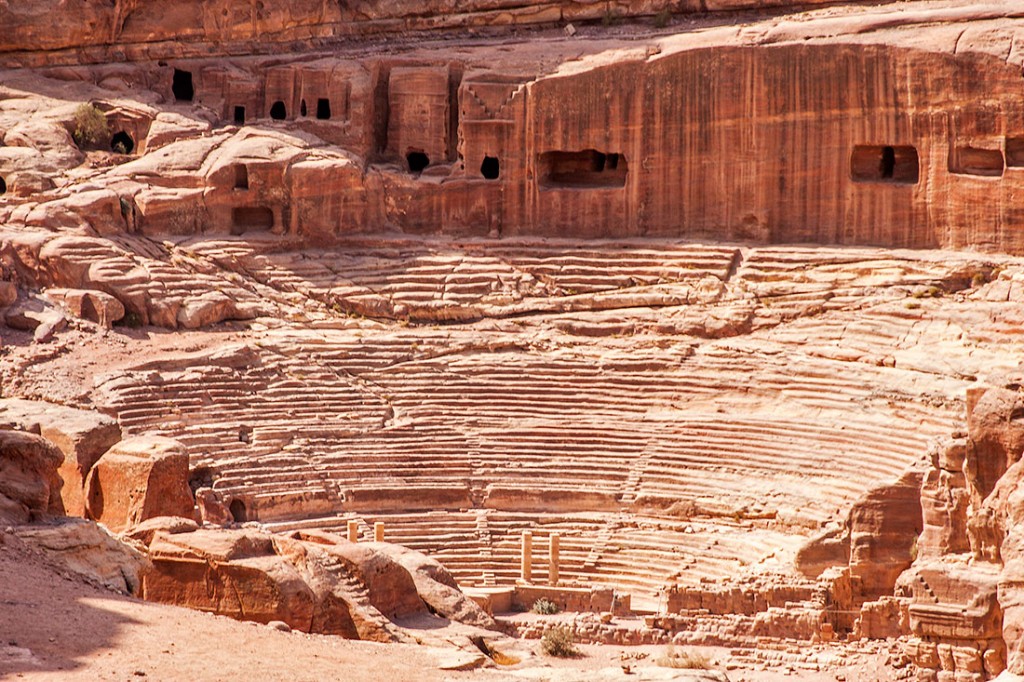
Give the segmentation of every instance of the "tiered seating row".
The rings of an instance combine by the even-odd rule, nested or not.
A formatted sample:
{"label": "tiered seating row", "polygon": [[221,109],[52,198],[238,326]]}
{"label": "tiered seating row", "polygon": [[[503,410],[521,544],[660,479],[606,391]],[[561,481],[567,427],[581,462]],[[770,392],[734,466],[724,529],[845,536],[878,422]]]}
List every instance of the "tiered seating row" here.
{"label": "tiered seating row", "polygon": [[737,249],[725,246],[662,244],[630,244],[608,245],[604,248],[581,248],[579,244],[558,245],[546,242],[521,242],[482,247],[469,244],[428,244],[421,242],[378,242],[368,246],[355,240],[343,250],[318,253],[286,251],[268,253],[258,245],[247,251],[241,243],[220,241],[190,243],[189,247],[230,268],[241,268],[258,281],[281,290],[301,292],[320,300],[385,313],[391,304],[399,303],[408,306],[445,306],[504,305],[523,300],[597,293],[698,279],[710,275],[725,279]]}
{"label": "tiered seating row", "polygon": [[[220,489],[250,495],[288,494],[298,486],[327,486],[361,510],[374,503],[373,491],[404,488],[411,508],[457,508],[487,503],[508,510],[518,501],[529,509],[544,509],[545,491],[551,491],[551,509],[614,509],[642,496],[696,500],[715,497],[723,510],[741,509],[774,493],[791,495],[804,523],[814,526],[879,481],[892,480],[925,450],[930,429],[897,429],[871,399],[890,368],[867,368],[864,373],[841,377],[838,361],[813,357],[793,368],[787,360],[716,347],[682,361],[657,349],[637,349],[631,357],[575,352],[488,352],[486,341],[462,354],[459,334],[421,335],[414,341],[382,335],[380,349],[392,364],[375,359],[372,337],[323,331],[308,345],[288,334],[268,337],[254,366],[241,369],[204,365],[121,381],[112,404],[128,432],[155,431],[182,439],[192,450],[194,463],[215,466]],[[753,396],[775,403],[748,418],[727,412],[700,412],[690,405],[739,404]],[[815,406],[814,422],[792,419],[780,405]],[[807,470],[818,471],[818,485],[805,486]],[[455,355],[439,357],[445,340],[451,342]],[[750,472],[757,472],[758,486],[749,485]],[[880,400],[891,411],[891,393]],[[429,489],[442,491],[431,504]],[[397,498],[380,508],[396,509]]]}
{"label": "tiered seating row", "polygon": [[385,523],[385,540],[423,551],[446,566],[463,586],[515,584],[521,577],[522,532],[529,531],[533,537],[533,580],[543,585],[547,578],[549,537],[558,533],[560,540],[560,585],[608,585],[626,589],[642,599],[649,600],[668,584],[695,585],[705,580],[738,575],[747,567],[770,557],[794,553],[804,538],[722,523],[679,522],[601,514],[530,514],[478,509],[461,512],[436,512],[416,514],[388,513],[338,516],[270,524],[271,529],[283,532],[299,529],[317,528],[345,535],[349,519],[358,520],[361,540],[371,540],[373,523],[380,521]]}

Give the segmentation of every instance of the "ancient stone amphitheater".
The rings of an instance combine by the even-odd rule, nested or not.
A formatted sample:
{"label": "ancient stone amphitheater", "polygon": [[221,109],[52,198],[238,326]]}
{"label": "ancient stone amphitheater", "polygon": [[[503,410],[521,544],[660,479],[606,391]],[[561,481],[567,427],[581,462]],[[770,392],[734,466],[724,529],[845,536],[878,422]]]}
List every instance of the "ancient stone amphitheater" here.
{"label": "ancient stone amphitheater", "polygon": [[[449,653],[407,679],[748,679],[969,681],[1024,678],[1024,370],[1024,7],[1018,1],[912,0],[886,4],[775,0],[522,0],[70,3],[0,3],[0,425],[0,559],[76,583],[294,631],[429,646]],[[57,680],[133,674],[98,660],[119,649],[116,637],[55,665],[53,637],[20,635],[36,604],[0,572],[0,672]],[[532,641],[565,626],[588,656],[553,665]],[[155,669],[150,679],[222,679],[220,669]],[[299,652],[287,679],[325,679]],[[379,679],[384,669],[363,663],[352,679]],[[559,615],[524,614],[543,598]],[[698,653],[658,655],[672,644]]]}

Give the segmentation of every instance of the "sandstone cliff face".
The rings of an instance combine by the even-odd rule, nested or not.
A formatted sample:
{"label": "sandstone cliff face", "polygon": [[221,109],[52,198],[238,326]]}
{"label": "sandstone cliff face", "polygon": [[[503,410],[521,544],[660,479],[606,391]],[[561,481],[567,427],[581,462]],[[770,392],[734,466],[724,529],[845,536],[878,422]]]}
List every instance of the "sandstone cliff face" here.
{"label": "sandstone cliff face", "polygon": [[1022,558],[1024,543],[1018,529],[1024,519],[1020,481],[1024,469],[1020,460],[1024,442],[1020,425],[1020,377],[1015,373],[990,378],[987,386],[972,389],[967,396],[967,437],[958,436],[938,444],[932,451],[931,464],[921,489],[924,526],[918,545],[918,557],[912,568],[900,577],[896,593],[909,599],[910,630],[914,636],[907,651],[920,667],[995,677],[1005,668],[1016,674],[1024,673],[1024,618],[1018,586],[1024,577]]}
{"label": "sandstone cliff face", "polygon": [[[490,68],[485,50],[456,61],[431,51],[402,59],[338,55],[311,60],[250,58],[181,60],[156,66],[143,62],[49,71],[45,80],[11,81],[49,98],[53,106],[27,129],[14,115],[30,106],[15,96],[0,106],[0,122],[13,121],[0,150],[0,177],[7,177],[19,203],[8,211],[11,224],[99,233],[139,232],[154,237],[210,234],[259,236],[288,235],[314,245],[380,229],[479,236],[674,237],[780,243],[874,244],[917,248],[977,248],[1022,254],[1024,243],[1013,201],[1024,159],[1017,55],[1012,50],[1022,19],[1006,11],[1002,29],[967,28],[971,13],[914,14],[925,27],[918,42],[888,31],[882,18],[855,25],[860,34],[834,38],[841,26],[809,20],[805,27],[762,25],[764,35],[739,37],[724,30],[598,53],[599,43],[570,65],[552,66],[529,52]],[[222,319],[252,317],[258,307],[210,297],[154,307],[145,296],[157,286],[151,264],[115,251],[93,268],[76,265],[66,243],[36,249],[45,273],[40,283],[108,292],[142,320],[191,328]],[[74,83],[75,97],[98,102],[112,128],[134,140],[138,149],[95,174],[108,187],[45,195],[56,170],[76,168],[83,157],[70,138],[74,108],[59,83]],[[948,35],[961,27],[965,44],[948,45]],[[52,179],[45,189],[31,178]]]}
{"label": "sandstone cliff face", "polygon": [[[684,50],[538,80],[527,89],[524,118],[532,134],[512,133],[520,148],[507,151],[511,187],[503,195],[505,232],[558,231],[589,226],[588,236],[608,236],[611,229],[646,235],[682,234],[693,237],[780,242],[875,243],[922,248],[976,244],[1017,252],[1022,248],[1012,237],[973,233],[980,225],[1000,223],[1014,182],[1009,174],[997,181],[953,170],[946,159],[962,145],[1001,149],[1004,137],[1014,137],[1016,71],[983,57],[960,57],[882,46],[800,46]],[[545,163],[567,163],[558,156],[586,150],[605,153],[605,170],[566,181],[546,170]],[[993,68],[986,97],[999,92],[1000,112],[988,123],[969,103],[983,97],[968,73]],[[881,153],[905,148],[914,158],[904,161],[894,157],[893,172],[879,166]],[[868,144],[877,144],[879,160],[861,174],[858,155]],[[617,183],[607,184],[617,172],[607,168],[611,154],[618,155],[617,168],[629,167]],[[898,73],[946,73],[946,77],[901,80]],[[963,219],[963,212],[988,215],[981,223]],[[955,101],[948,120],[932,115]],[[903,162],[913,175],[899,177]],[[467,136],[464,148],[471,149],[477,140]],[[739,96],[728,84],[743,83]],[[817,194],[828,186],[828,197]]]}
{"label": "sandstone cliff face", "polygon": [[662,11],[686,13],[753,8],[829,4],[829,0],[770,0],[664,0],[600,2],[573,0],[473,0],[459,4],[455,12],[450,2],[435,0],[427,2],[368,0],[352,3],[333,3],[322,0],[304,0],[281,7],[268,5],[259,8],[229,0],[172,6],[136,0],[119,0],[104,7],[83,3],[73,10],[54,0],[37,0],[31,3],[16,3],[0,6],[0,23],[7,29],[0,45],[0,54],[12,53],[6,63],[32,63],[32,52],[75,49],[76,61],[111,60],[118,54],[165,56],[171,52],[165,41],[175,42],[174,54],[205,51],[207,47],[219,52],[232,45],[244,45],[249,49],[260,43],[266,49],[276,44],[316,44],[341,37],[420,30],[618,19],[633,16],[650,16]]}

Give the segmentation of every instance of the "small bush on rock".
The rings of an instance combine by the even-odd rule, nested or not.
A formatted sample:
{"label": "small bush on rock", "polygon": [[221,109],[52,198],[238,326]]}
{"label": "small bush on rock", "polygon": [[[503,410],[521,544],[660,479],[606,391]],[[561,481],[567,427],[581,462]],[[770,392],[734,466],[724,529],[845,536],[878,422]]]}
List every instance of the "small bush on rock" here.
{"label": "small bush on rock", "polygon": [[104,141],[108,134],[108,128],[106,118],[102,111],[92,104],[88,103],[83,103],[76,108],[74,115],[72,136],[75,142],[79,147],[94,146]]}
{"label": "small bush on rock", "polygon": [[667,649],[664,655],[654,661],[658,666],[679,669],[710,669],[711,665],[710,661],[708,657],[698,652],[684,650],[678,651],[671,644]]}
{"label": "small bush on rock", "polygon": [[560,610],[557,604],[554,602],[545,598],[540,598],[533,603],[532,608],[533,613],[544,615],[550,615],[557,614]]}
{"label": "small bush on rock", "polygon": [[545,631],[541,639],[542,649],[545,654],[556,657],[565,658],[579,657],[582,653],[575,647],[572,632],[568,627],[562,626],[556,626]]}

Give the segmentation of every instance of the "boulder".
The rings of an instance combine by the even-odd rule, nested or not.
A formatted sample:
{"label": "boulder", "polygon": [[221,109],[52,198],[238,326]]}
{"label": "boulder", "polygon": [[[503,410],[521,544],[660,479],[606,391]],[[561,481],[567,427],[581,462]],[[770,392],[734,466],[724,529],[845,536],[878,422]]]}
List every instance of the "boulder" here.
{"label": "boulder", "polygon": [[150,545],[157,533],[161,532],[171,535],[194,532],[200,528],[198,524],[194,519],[179,517],[166,517],[162,516],[146,520],[124,533],[121,537],[136,541],[146,547]]}
{"label": "boulder", "polygon": [[198,530],[194,532],[173,535],[157,531],[148,547],[154,569],[144,577],[141,592],[143,598],[152,601],[170,603],[250,621],[265,623],[281,620],[294,629],[310,632],[313,615],[314,593],[289,561],[275,554],[271,535],[257,531]]}
{"label": "boulder", "polygon": [[83,516],[85,512],[84,487],[85,478],[99,457],[121,439],[121,430],[114,419],[91,410],[82,410],[46,402],[15,399],[0,399],[0,421],[16,425],[19,429],[38,434],[59,448],[65,458],[58,471],[63,483],[60,493],[66,515]]}
{"label": "boulder", "polygon": [[824,531],[810,540],[797,551],[794,561],[795,566],[805,577],[816,578],[829,568],[836,566],[848,566],[850,557],[850,537],[848,528],[844,526],[839,528],[832,528]]}
{"label": "boulder", "polygon": [[421,553],[399,545],[386,545],[385,551],[411,574],[419,596],[432,611],[451,620],[488,629],[496,629],[496,622],[478,604],[459,589],[454,578],[445,567],[435,560]]}
{"label": "boulder", "polygon": [[54,288],[48,290],[43,294],[46,299],[61,307],[74,317],[92,322],[108,328],[112,327],[113,323],[124,317],[126,311],[123,305],[119,300],[107,293],[93,290]]}
{"label": "boulder", "polygon": [[189,518],[193,516],[194,501],[188,483],[188,455],[183,445],[169,438],[152,436],[130,438],[119,443],[102,455],[90,472],[86,484],[86,512],[88,517],[102,523],[114,532],[122,532],[148,519],[160,516],[179,516]]}
{"label": "boulder", "polygon": [[195,492],[196,503],[202,523],[219,526],[226,526],[236,521],[230,509],[221,498],[219,493],[210,487],[200,487]]}
{"label": "boulder", "polygon": [[179,327],[186,329],[196,329],[214,324],[237,316],[234,301],[223,293],[214,291],[203,293],[198,296],[187,299],[177,311],[176,321]]}
{"label": "boulder", "polygon": [[4,321],[10,327],[24,331],[31,331],[35,340],[39,342],[45,342],[50,340],[56,332],[66,327],[66,320],[63,313],[36,298],[30,298],[15,303],[8,307],[4,315]]}
{"label": "boulder", "polygon": [[11,523],[26,523],[48,515],[62,515],[64,511],[60,496],[61,480],[57,471],[64,457],[58,448],[45,439],[37,435],[20,431],[0,430],[0,521]]}

